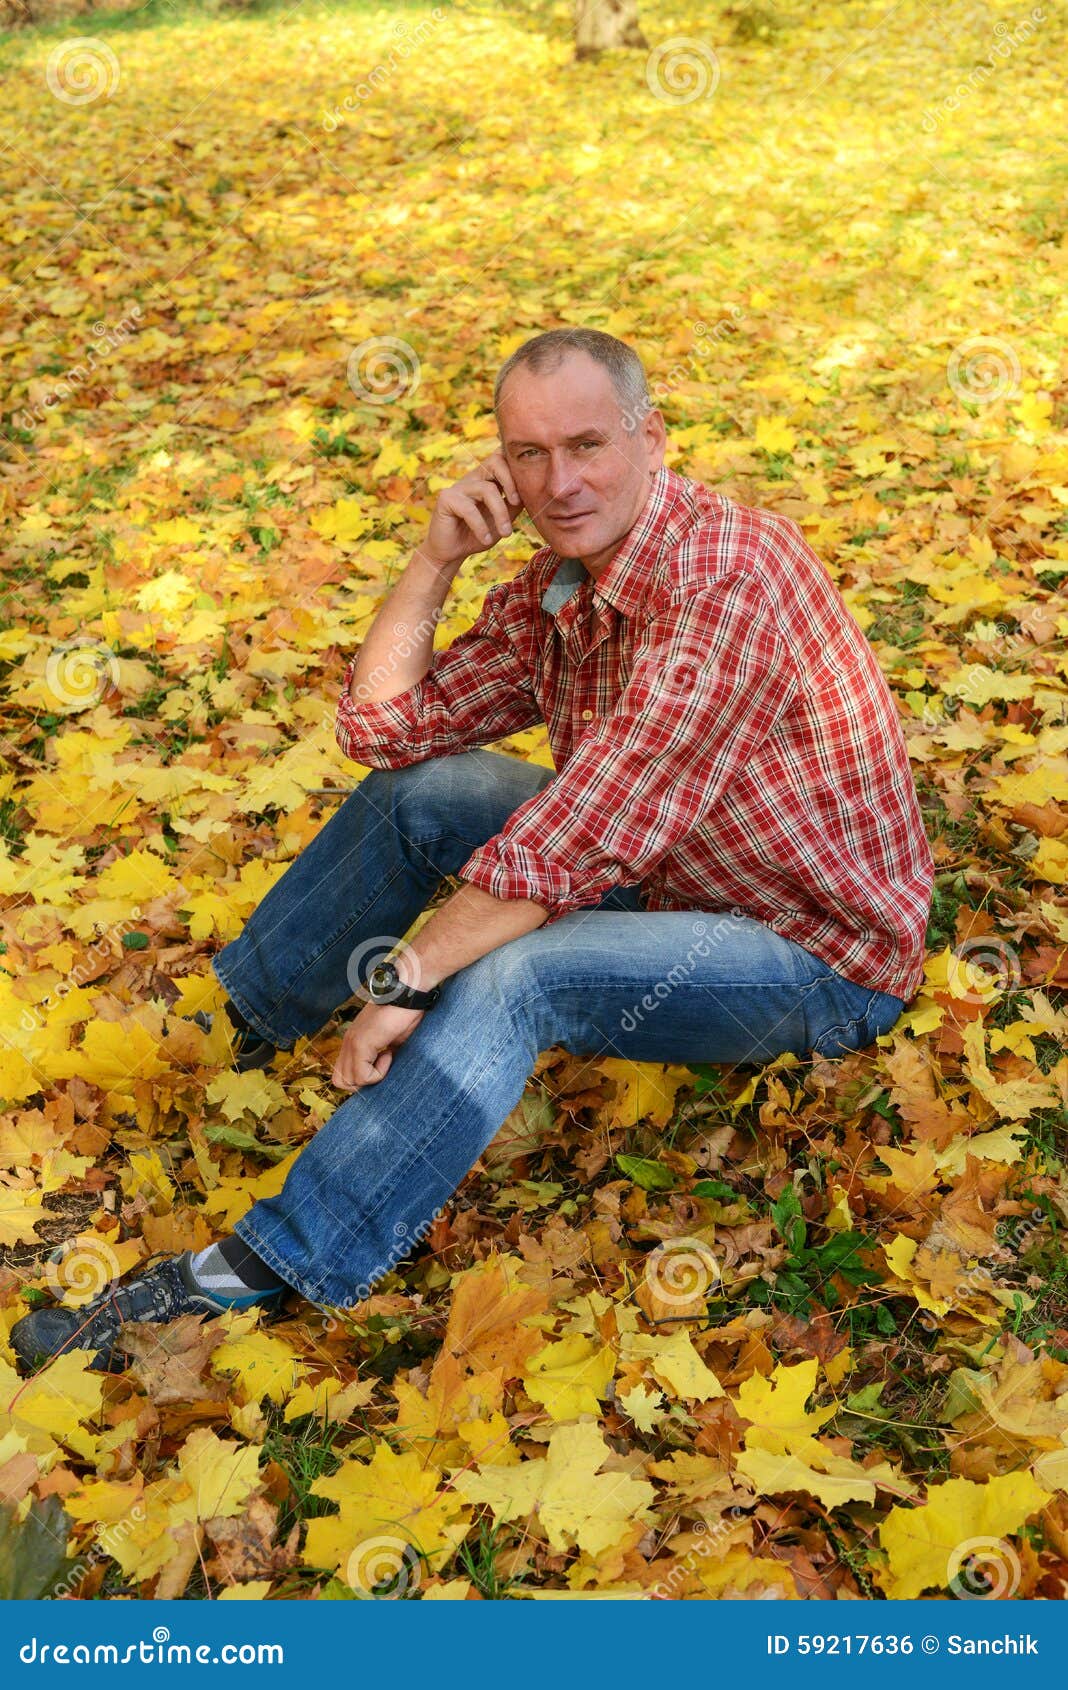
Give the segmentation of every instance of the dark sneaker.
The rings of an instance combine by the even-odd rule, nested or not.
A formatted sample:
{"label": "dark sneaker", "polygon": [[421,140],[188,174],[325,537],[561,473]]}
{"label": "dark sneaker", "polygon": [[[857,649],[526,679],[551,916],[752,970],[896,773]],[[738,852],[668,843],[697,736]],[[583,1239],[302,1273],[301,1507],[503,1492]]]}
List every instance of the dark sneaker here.
{"label": "dark sneaker", "polygon": [[238,1301],[218,1301],[200,1290],[189,1268],[189,1251],[135,1273],[124,1282],[116,1281],[98,1296],[79,1308],[56,1306],[37,1308],[15,1323],[8,1338],[24,1372],[33,1372],[68,1350],[83,1349],[97,1352],[91,1369],[121,1373],[128,1364],[117,1345],[119,1329],[124,1322],[153,1323],[167,1322],[192,1312],[215,1317],[230,1308],[261,1306],[276,1309],[286,1289],[271,1293],[254,1293]]}
{"label": "dark sneaker", "polygon": [[[268,1041],[260,1038],[253,1030],[231,1029],[231,1040],[234,1056],[233,1065],[236,1071],[243,1072],[268,1067],[278,1048]],[[198,1011],[189,1018],[205,1032],[210,1034],[214,1017],[208,1011]]]}

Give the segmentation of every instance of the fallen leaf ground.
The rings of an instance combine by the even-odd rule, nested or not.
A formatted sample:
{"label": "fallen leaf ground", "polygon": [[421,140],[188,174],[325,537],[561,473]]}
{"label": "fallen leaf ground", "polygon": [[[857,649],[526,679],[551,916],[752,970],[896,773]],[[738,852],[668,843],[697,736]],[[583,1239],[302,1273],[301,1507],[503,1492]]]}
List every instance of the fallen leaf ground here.
{"label": "fallen leaf ground", "polygon": [[[654,42],[685,38],[699,97],[633,52],[573,66],[564,9],[280,7],[236,17],[174,10],[77,20],[109,87],[84,104],[54,95],[70,25],[6,40],[3,275],[4,769],[0,798],[3,971],[0,1330],[57,1289],[77,1302],[151,1251],[205,1244],[269,1190],[338,1100],[328,1082],[338,1023],[260,1076],[231,1073],[222,1043],[182,1018],[217,1001],[208,965],[361,769],[341,763],[331,725],[342,664],[425,524],[436,491],[492,447],[492,374],[522,338],[556,322],[590,322],[633,341],[645,355],[681,470],[799,521],[876,650],[898,699],[938,870],[924,987],[889,1036],[838,1062],[785,1057],[763,1071],[661,1069],[543,1053],[524,1100],[425,1241],[359,1308],[332,1316],[303,1306],[277,1326],[247,1315],[140,1336],[126,1374],[104,1379],[77,1353],[25,1382],[0,1358],[6,1594],[515,1597],[603,1591],[664,1597],[1064,1595],[1068,1578],[1068,1340],[1065,1173],[1068,799],[1068,393],[1064,18],[1007,6],[902,4],[655,12]],[[463,571],[441,644],[470,625],[487,585],[530,555],[528,532]],[[546,762],[543,735],[504,744]]]}

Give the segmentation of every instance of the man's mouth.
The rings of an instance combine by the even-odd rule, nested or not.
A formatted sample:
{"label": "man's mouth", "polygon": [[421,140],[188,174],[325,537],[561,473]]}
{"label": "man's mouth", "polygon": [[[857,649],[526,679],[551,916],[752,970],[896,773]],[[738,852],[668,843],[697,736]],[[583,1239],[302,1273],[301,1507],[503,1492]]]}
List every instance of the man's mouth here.
{"label": "man's mouth", "polygon": [[562,525],[569,525],[583,520],[593,514],[592,511],[584,511],[562,516],[554,516],[550,519],[555,523]]}

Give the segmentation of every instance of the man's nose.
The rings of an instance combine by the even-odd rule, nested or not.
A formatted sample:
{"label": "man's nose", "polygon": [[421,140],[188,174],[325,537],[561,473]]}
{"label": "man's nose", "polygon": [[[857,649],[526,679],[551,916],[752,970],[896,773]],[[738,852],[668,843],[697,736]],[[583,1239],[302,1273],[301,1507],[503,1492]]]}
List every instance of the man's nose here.
{"label": "man's nose", "polygon": [[563,457],[551,458],[549,463],[548,480],[548,490],[550,497],[555,500],[564,497],[578,485],[580,479],[574,466]]}

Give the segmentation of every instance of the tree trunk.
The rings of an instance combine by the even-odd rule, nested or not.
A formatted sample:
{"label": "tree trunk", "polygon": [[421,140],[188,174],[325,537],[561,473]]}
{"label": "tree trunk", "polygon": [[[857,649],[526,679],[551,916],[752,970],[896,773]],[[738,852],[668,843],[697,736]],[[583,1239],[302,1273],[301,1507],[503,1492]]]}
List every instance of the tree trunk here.
{"label": "tree trunk", "polygon": [[647,49],[649,45],[642,31],[638,16],[638,0],[575,0],[575,58],[579,60],[595,56],[605,50],[622,46]]}

